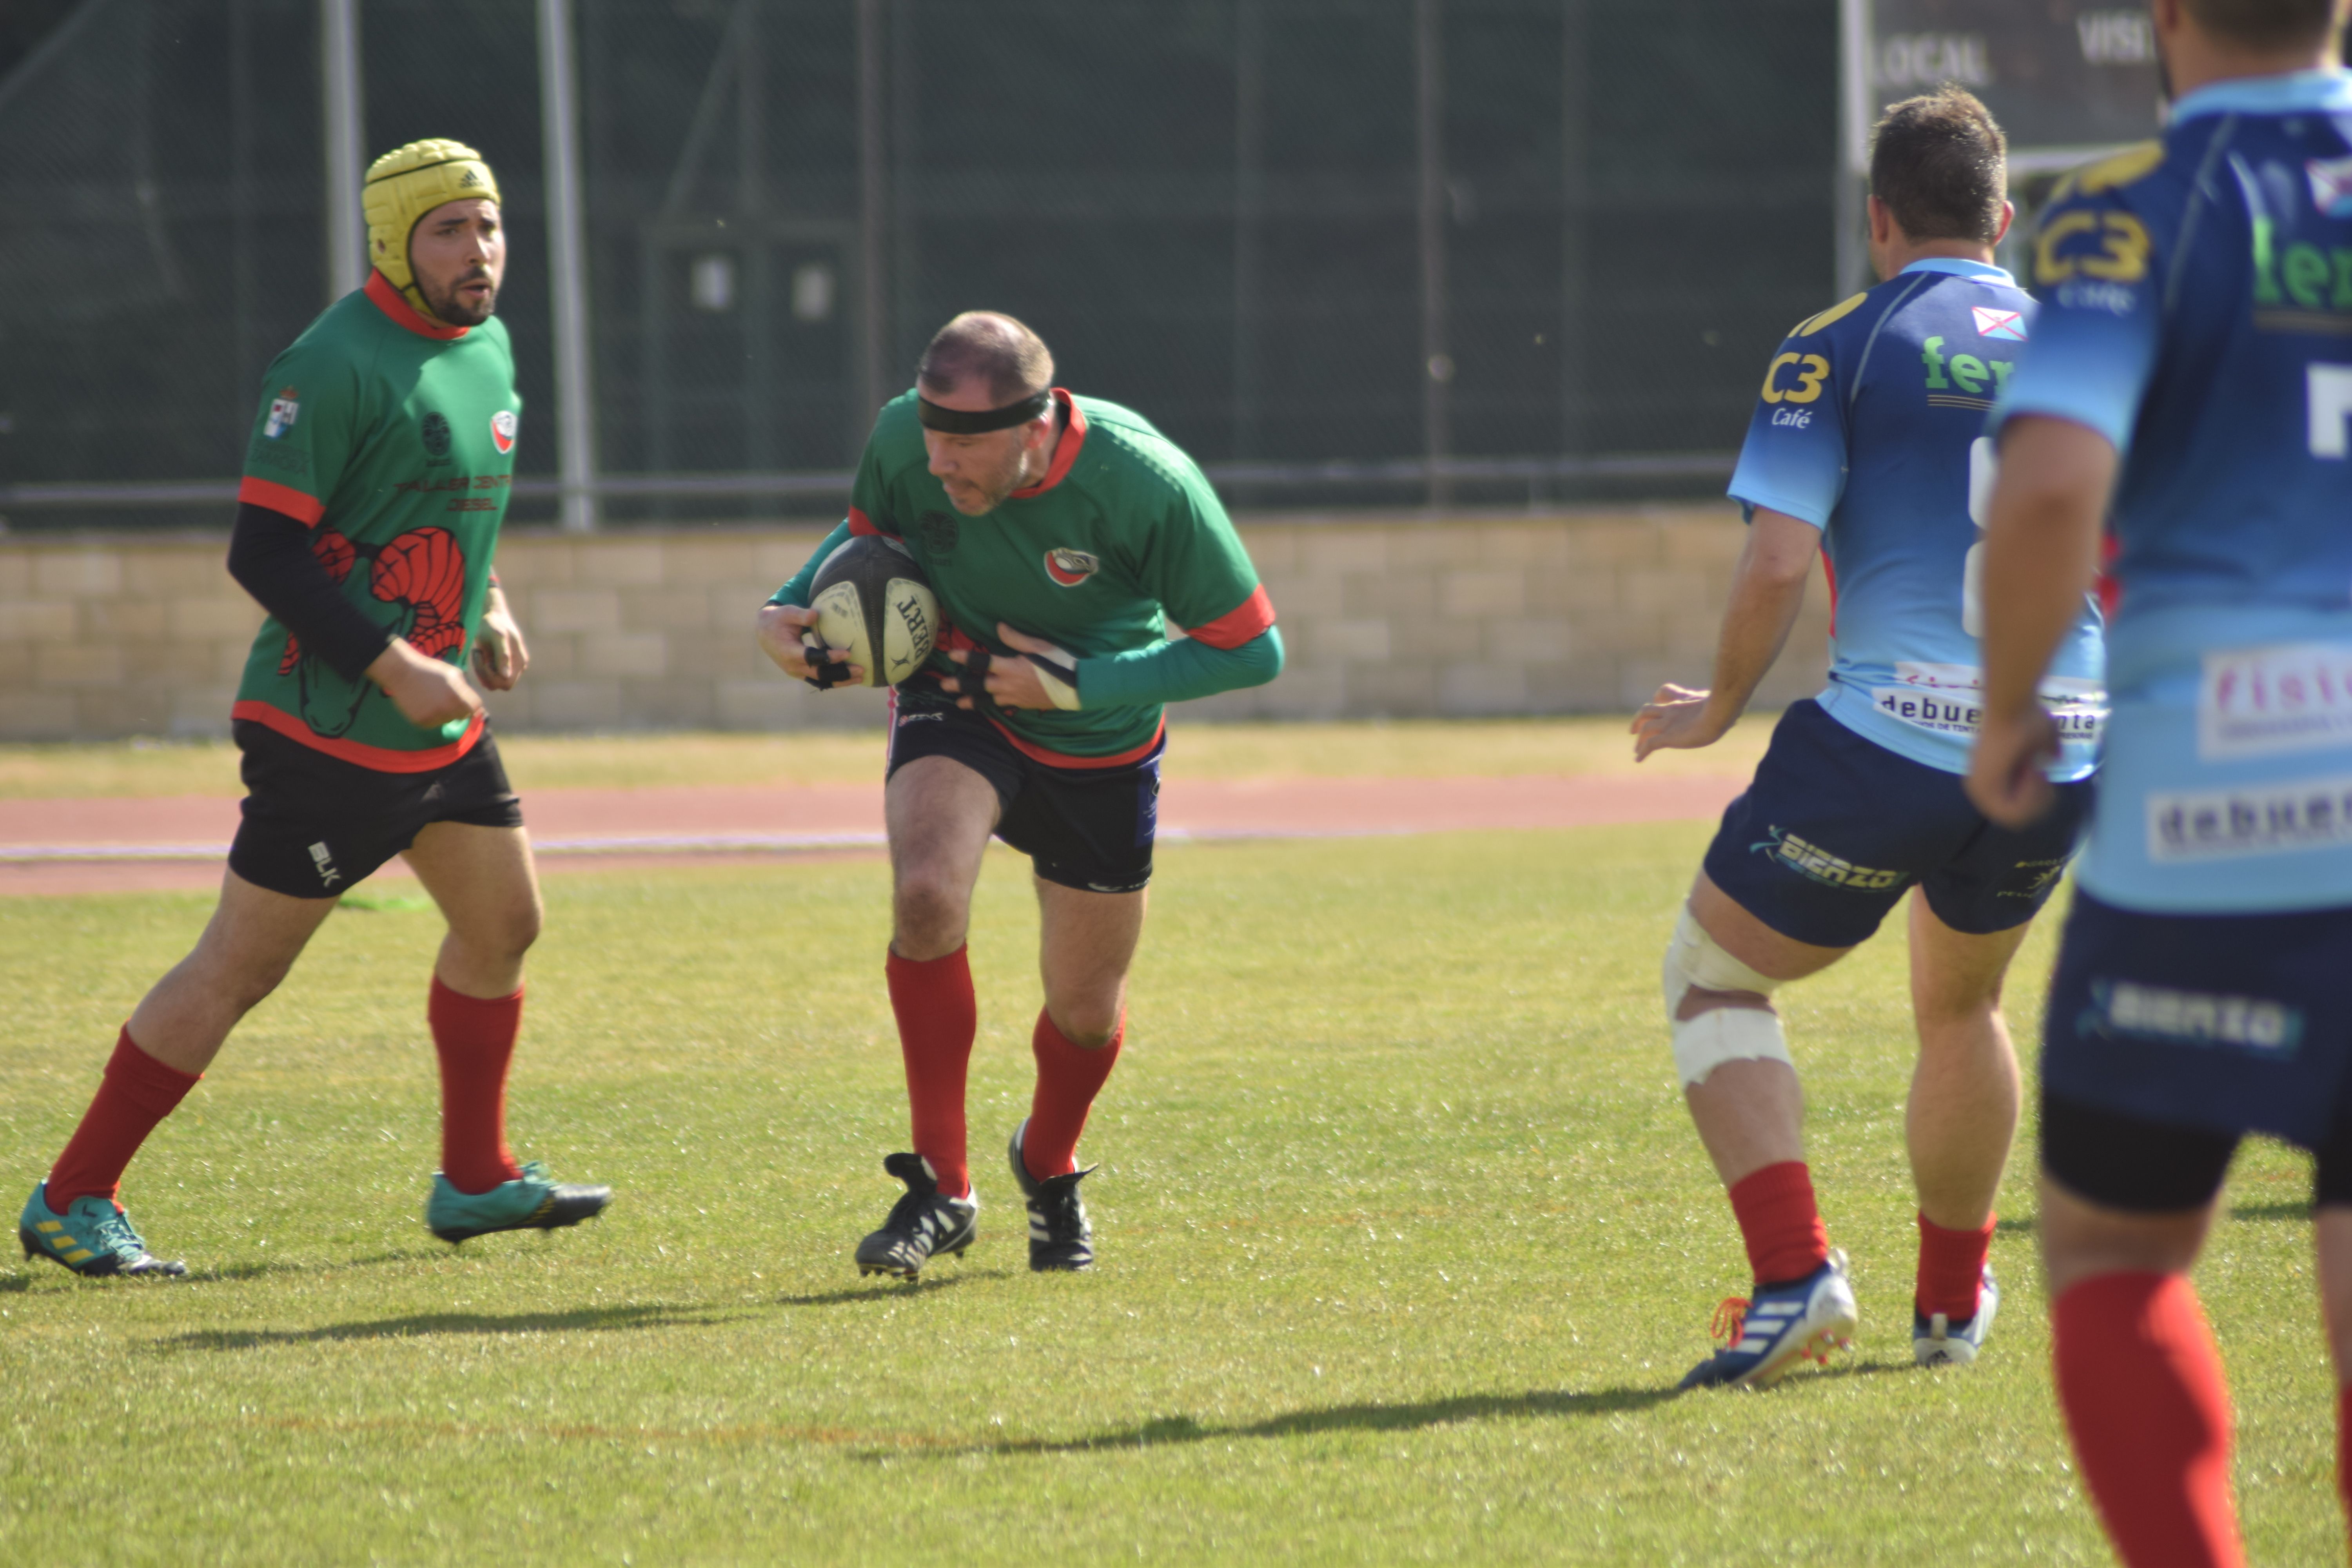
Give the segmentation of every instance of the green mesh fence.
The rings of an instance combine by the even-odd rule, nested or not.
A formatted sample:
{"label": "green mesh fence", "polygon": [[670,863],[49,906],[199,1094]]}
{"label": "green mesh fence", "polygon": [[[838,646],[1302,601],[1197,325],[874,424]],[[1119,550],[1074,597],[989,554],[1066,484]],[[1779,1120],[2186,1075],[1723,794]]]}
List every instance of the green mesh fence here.
{"label": "green mesh fence", "polygon": [[[1132,404],[1161,425],[1247,504],[1420,503],[1432,489],[1468,503],[1713,488],[1739,437],[1757,370],[1787,324],[1825,303],[1832,279],[1837,8],[1819,0],[574,0],[597,437],[607,519],[693,521],[824,512],[878,399],[904,387],[924,339],[959,309],[1010,310],[1046,336],[1066,384]],[[0,89],[0,508],[13,528],[219,524],[265,365],[326,300],[318,5],[310,0],[85,0]],[[516,247],[501,309],[522,363],[528,479],[551,476],[553,418],[535,10],[530,0],[363,0],[364,142],[373,151],[425,135],[471,141],[499,167]],[[526,483],[518,517],[551,515]]]}

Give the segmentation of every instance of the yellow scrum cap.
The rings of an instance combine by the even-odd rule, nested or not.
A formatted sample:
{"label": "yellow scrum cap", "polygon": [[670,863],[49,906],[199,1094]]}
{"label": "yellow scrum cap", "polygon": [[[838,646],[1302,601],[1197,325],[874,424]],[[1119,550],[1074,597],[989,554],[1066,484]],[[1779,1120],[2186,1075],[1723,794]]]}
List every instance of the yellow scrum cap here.
{"label": "yellow scrum cap", "polygon": [[363,213],[368,226],[372,265],[424,310],[422,294],[415,289],[408,254],[408,240],[416,223],[436,207],[455,200],[479,198],[500,202],[496,178],[478,151],[448,139],[414,142],[379,157],[367,171],[363,189]]}

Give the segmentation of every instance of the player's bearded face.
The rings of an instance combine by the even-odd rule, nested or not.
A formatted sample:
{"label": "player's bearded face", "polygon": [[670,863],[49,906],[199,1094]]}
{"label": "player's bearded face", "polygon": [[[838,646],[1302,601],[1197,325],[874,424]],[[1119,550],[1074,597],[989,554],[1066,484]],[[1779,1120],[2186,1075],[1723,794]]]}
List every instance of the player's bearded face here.
{"label": "player's bearded face", "polygon": [[951,505],[966,515],[979,516],[997,508],[1015,490],[1035,481],[1044,471],[1035,456],[1051,441],[1053,421],[1040,418],[1009,429],[976,435],[949,435],[927,429],[924,433],[930,473],[941,479]]}
{"label": "player's bearded face", "polygon": [[426,214],[413,229],[410,241],[410,268],[427,307],[437,319],[452,326],[478,326],[493,313],[506,263],[506,241],[499,207],[493,202],[476,198],[446,203]]}

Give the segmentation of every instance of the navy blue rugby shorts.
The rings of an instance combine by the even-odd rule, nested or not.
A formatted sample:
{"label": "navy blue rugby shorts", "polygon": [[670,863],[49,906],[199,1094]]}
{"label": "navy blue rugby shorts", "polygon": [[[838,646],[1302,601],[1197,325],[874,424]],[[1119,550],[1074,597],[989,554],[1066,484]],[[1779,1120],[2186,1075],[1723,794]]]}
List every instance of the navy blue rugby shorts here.
{"label": "navy blue rugby shorts", "polygon": [[914,700],[902,689],[895,703],[886,777],[921,756],[945,756],[971,769],[991,783],[1001,803],[995,837],[1031,858],[1035,874],[1044,880],[1086,891],[1122,894],[1143,889],[1151,879],[1163,738],[1139,760],[1097,768],[1058,766],[1041,762],[1020,750],[987,718],[954,706]]}
{"label": "navy blue rugby shorts", "polygon": [[2092,789],[2088,782],[2056,785],[2057,803],[2041,821],[2015,832],[1992,824],[1965,797],[1960,776],[1905,758],[1846,729],[1809,699],[1786,710],[1748,789],[1729,805],[1703,864],[1709,879],[1762,922],[1795,941],[1828,947],[1851,947],[1867,939],[1915,883],[1938,920],[1962,933],[1989,934],[2025,923],[2042,907],[2074,854]]}
{"label": "navy blue rugby shorts", "polygon": [[[2166,1129],[2191,1130],[2222,1140],[2223,1152],[2245,1132],[2264,1132],[2326,1154],[2352,1124],[2352,908],[2270,914],[2182,914],[2126,911],[2078,890],[2068,919],[2046,1011],[2042,1078],[2048,1103]],[[2054,1174],[2099,1202],[2137,1207],[2070,1155],[2075,1131],[2045,1118],[2044,1155]]]}

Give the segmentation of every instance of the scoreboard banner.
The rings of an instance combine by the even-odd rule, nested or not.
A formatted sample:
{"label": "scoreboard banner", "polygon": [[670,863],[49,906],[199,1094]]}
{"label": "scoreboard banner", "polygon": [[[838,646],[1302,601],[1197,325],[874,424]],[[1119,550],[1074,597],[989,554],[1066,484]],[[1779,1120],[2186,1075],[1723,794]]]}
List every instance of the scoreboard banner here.
{"label": "scoreboard banner", "polygon": [[1953,81],[1985,101],[2009,138],[2012,173],[2023,174],[2070,167],[2099,153],[2159,134],[2160,86],[2153,28],[2145,6],[2114,0],[1843,0],[1846,156],[1853,172],[1865,172],[1869,130],[1886,104]]}

